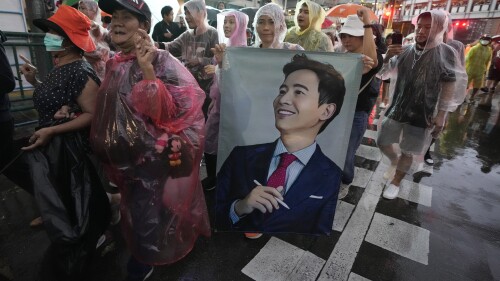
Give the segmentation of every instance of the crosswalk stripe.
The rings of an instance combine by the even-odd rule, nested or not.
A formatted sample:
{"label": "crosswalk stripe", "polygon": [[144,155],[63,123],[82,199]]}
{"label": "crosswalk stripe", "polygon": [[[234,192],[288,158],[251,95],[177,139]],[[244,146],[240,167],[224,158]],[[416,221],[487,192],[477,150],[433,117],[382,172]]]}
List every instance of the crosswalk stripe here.
{"label": "crosswalk stripe", "polygon": [[380,161],[382,157],[382,155],[378,147],[375,147],[364,145],[363,144],[357,149],[356,154],[356,155],[364,158],[376,161]]}
{"label": "crosswalk stripe", "polygon": [[349,277],[348,281],[370,281],[370,279],[368,279],[357,274],[353,272],[351,272],[349,276]]}
{"label": "crosswalk stripe", "polygon": [[332,229],[335,231],[342,232],[353,211],[355,206],[352,204],[339,200],[337,203],[334,220]]}
{"label": "crosswalk stripe", "polygon": [[364,137],[369,138],[376,140],[377,138],[377,131],[367,129],[365,132]]}
{"label": "crosswalk stripe", "polygon": [[355,176],[352,183],[350,184],[352,185],[364,188],[366,187],[369,181],[373,174],[373,171],[366,169],[358,167],[355,167],[355,172],[354,174]]}
{"label": "crosswalk stripe", "polygon": [[336,280],[347,280],[352,267],[369,225],[380,196],[376,196],[367,192],[364,192],[356,207],[354,212],[337,242],[318,279],[319,281]]}
{"label": "crosswalk stripe", "polygon": [[302,281],[315,280],[321,269],[325,263],[325,260],[322,259],[307,251],[305,251],[304,254],[300,260],[299,263],[291,273],[286,279],[288,281]]}
{"label": "crosswalk stripe", "polygon": [[429,238],[430,234],[429,230],[405,222],[379,213],[375,213],[369,230],[366,236],[365,240],[377,246],[426,265],[428,264],[429,246]]}
{"label": "crosswalk stripe", "polygon": [[431,207],[432,195],[432,187],[406,180],[402,180],[400,187],[400,190],[398,196],[400,198],[426,206]]}
{"label": "crosswalk stripe", "polygon": [[298,280],[314,280],[319,273],[325,262],[324,260],[312,254],[282,240],[272,237],[253,259],[242,269],[242,272],[251,278],[258,281],[271,280],[281,281]]}

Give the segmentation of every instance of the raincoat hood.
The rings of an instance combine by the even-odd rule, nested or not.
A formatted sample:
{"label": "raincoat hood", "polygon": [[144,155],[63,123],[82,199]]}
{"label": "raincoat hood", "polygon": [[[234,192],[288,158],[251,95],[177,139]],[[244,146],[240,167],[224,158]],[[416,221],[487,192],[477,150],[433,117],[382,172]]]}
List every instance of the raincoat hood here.
{"label": "raincoat hood", "polygon": [[[448,28],[448,18],[445,12],[438,10],[432,10],[420,14],[417,18],[416,29],[415,36],[417,37],[419,34],[418,20],[430,13],[431,19],[431,28],[424,47],[423,49],[426,50],[433,48],[443,43],[443,37],[445,32]],[[417,42],[415,42],[416,47]]]}
{"label": "raincoat hood", "polygon": [[[219,13],[217,16],[217,20],[218,24],[217,28],[219,39],[219,43],[225,43],[228,47],[231,46],[235,47],[238,46],[247,46],[247,41],[246,30],[249,18],[246,14],[239,11],[229,11],[227,12]],[[225,17],[229,17],[234,16],[236,20],[236,25],[235,29],[231,35],[230,38],[226,38],[224,34],[224,21]]]}
{"label": "raincoat hood", "polygon": [[207,14],[205,1],[203,0],[190,0],[189,2],[185,3],[184,7],[187,8],[192,17],[195,22],[197,27],[196,26],[195,31],[196,35],[204,33],[208,28]]}
{"label": "raincoat hood", "polygon": [[261,42],[260,38],[256,30],[259,19],[262,16],[269,16],[274,22],[275,30],[274,35],[274,39],[272,44],[272,48],[278,48],[283,41],[286,35],[287,29],[283,10],[279,5],[272,3],[268,3],[260,8],[257,12],[254,18],[253,26],[255,30],[255,46],[258,47],[260,46]]}
{"label": "raincoat hood", "polygon": [[[303,0],[298,2],[296,6],[294,21],[296,29],[295,32],[299,35],[303,34],[311,29],[313,29],[317,31],[321,31],[321,26],[324,20],[325,20],[326,14],[324,10],[321,6],[314,2],[307,0]],[[298,23],[298,17],[300,8],[304,5],[308,6],[309,13],[309,25],[304,31],[300,31]]]}

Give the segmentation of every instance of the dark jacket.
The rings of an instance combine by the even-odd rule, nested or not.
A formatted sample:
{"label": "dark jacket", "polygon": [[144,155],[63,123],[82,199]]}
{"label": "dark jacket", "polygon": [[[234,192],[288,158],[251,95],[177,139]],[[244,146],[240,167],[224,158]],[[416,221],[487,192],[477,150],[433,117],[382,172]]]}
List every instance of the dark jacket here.
{"label": "dark jacket", "polygon": [[3,45],[4,39],[4,35],[0,32],[0,122],[4,122],[11,119],[10,110],[10,104],[8,94],[13,91],[15,87],[15,83],[14,76]]}

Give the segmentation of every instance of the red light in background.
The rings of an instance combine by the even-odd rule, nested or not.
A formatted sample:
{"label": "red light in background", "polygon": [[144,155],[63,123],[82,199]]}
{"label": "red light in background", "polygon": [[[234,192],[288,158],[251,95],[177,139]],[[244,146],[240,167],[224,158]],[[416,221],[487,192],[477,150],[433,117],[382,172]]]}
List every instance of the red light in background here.
{"label": "red light in background", "polygon": [[464,26],[464,27],[468,24],[464,22],[463,24],[462,22],[462,26]]}
{"label": "red light in background", "polygon": [[454,25],[459,26],[459,22],[455,22],[457,23]]}

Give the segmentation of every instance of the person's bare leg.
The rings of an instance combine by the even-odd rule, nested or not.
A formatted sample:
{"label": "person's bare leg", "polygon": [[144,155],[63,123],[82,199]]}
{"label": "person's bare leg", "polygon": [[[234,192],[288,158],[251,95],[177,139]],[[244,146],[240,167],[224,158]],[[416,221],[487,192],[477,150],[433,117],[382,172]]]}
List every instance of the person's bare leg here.
{"label": "person's bare leg", "polygon": [[392,166],[396,166],[398,164],[399,156],[395,149],[393,144],[388,144],[390,145],[380,145],[379,148],[384,155],[390,160]]}
{"label": "person's bare leg", "polygon": [[396,172],[390,184],[385,186],[386,188],[383,193],[383,197],[390,200],[394,199],[398,196],[400,188],[399,187],[403,178],[404,178],[407,172],[411,166],[413,158],[411,154],[402,153],[399,159],[397,167]]}
{"label": "person's bare leg", "polygon": [[393,177],[397,166],[399,161],[399,156],[394,147],[394,144],[390,144],[388,145],[380,145],[379,148],[384,155],[390,160],[391,164],[387,171],[383,174],[383,178],[385,179],[389,179]]}
{"label": "person's bare leg", "polygon": [[473,99],[478,91],[480,89],[478,88],[473,88],[472,90],[471,99]]}
{"label": "person's bare leg", "polygon": [[402,180],[405,176],[412,164],[413,160],[413,156],[410,154],[402,153],[399,159],[395,175],[391,183],[392,184],[399,187]]}

